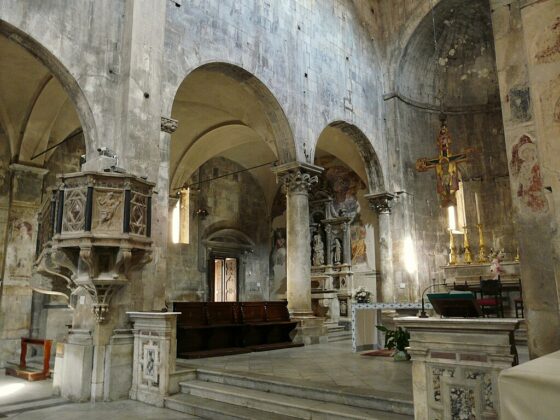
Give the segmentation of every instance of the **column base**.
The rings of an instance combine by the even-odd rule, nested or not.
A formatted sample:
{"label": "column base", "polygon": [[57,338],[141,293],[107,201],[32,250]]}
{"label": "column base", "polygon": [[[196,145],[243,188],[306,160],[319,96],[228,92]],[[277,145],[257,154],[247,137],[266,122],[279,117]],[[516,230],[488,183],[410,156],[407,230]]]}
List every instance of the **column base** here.
{"label": "column base", "polygon": [[299,322],[294,332],[293,341],[294,343],[307,345],[316,344],[327,343],[328,339],[327,335],[328,331],[323,318],[316,317],[310,312],[306,312],[302,313],[297,313],[291,314],[291,320]]}

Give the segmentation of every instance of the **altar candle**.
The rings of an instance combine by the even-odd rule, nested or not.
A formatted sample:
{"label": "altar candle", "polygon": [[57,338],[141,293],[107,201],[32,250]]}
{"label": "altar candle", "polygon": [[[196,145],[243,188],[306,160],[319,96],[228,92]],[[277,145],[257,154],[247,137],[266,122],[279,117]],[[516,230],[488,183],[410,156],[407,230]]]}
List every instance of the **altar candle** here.
{"label": "altar candle", "polygon": [[476,191],[475,194],[475,204],[476,208],[477,224],[481,224],[480,214],[479,203],[478,193]]}

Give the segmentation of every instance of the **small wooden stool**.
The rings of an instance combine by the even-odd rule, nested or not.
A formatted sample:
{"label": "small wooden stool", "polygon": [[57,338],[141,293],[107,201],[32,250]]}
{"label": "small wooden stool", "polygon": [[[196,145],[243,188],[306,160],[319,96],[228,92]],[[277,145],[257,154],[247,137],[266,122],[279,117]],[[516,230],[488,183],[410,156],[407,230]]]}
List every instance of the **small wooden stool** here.
{"label": "small wooden stool", "polygon": [[[50,377],[50,357],[52,344],[52,340],[41,339],[37,339],[22,337],[21,340],[21,348],[20,363],[18,367],[6,367],[5,371],[6,375],[18,377],[31,381],[43,380]],[[28,344],[41,345],[43,346],[43,369],[40,371],[35,371],[27,370],[27,365],[26,360]]]}

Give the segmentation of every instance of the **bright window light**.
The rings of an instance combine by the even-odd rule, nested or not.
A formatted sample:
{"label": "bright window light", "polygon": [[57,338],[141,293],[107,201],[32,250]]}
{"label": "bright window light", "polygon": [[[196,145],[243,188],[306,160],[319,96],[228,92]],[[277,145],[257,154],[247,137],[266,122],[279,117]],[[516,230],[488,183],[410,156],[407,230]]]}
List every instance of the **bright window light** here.
{"label": "bright window light", "polygon": [[410,236],[406,236],[404,243],[404,262],[405,268],[409,274],[414,274],[417,270],[417,258],[412,239]]}
{"label": "bright window light", "polygon": [[175,244],[179,243],[180,239],[180,201],[178,200],[172,211],[172,242]]}

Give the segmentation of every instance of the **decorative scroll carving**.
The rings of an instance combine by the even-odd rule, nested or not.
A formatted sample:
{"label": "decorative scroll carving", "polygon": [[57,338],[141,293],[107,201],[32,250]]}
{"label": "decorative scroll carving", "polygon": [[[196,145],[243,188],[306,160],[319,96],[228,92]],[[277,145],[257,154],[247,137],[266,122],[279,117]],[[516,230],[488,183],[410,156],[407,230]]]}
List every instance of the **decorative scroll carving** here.
{"label": "decorative scroll carving", "polygon": [[367,199],[372,210],[376,211],[378,214],[389,213],[391,212],[391,203],[395,196],[393,194],[385,192],[386,193],[374,194],[369,194],[364,197]]}
{"label": "decorative scroll carving", "polygon": [[161,117],[161,131],[165,132],[166,133],[173,134],[176,130],[178,126],[178,121],[174,119],[165,117]]}

